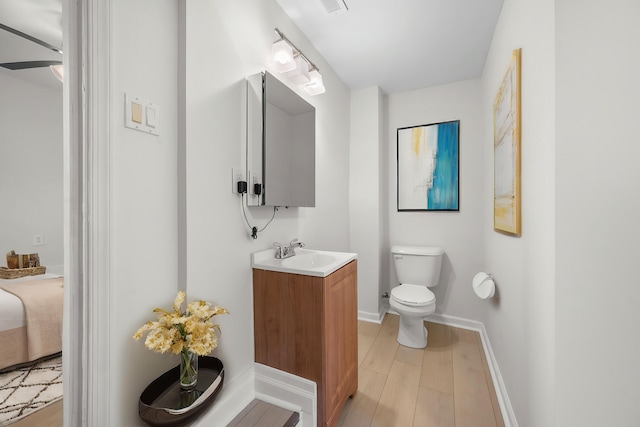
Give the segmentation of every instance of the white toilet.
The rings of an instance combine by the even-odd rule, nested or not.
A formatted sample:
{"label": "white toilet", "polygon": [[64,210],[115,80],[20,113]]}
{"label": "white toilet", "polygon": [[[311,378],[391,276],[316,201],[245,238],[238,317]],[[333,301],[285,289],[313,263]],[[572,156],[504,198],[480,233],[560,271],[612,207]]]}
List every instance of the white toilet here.
{"label": "white toilet", "polygon": [[424,348],[427,344],[427,331],[424,325],[424,318],[435,311],[436,301],[435,295],[428,288],[438,285],[444,251],[439,247],[393,246],[391,250],[394,260],[396,275],[400,285],[391,289],[390,306],[400,315],[400,323],[397,341],[403,346],[415,348]]}

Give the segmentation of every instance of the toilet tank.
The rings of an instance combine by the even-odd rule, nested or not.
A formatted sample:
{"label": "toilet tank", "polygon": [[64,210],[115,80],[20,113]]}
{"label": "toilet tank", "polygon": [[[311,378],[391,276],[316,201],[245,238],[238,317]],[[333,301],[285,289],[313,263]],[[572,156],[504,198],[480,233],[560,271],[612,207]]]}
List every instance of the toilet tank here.
{"label": "toilet tank", "polygon": [[397,278],[400,284],[407,284],[420,285],[428,287],[433,287],[438,285],[442,261],[442,257],[444,253],[443,249],[436,247],[398,246],[393,246],[391,250],[394,261],[395,269]]}

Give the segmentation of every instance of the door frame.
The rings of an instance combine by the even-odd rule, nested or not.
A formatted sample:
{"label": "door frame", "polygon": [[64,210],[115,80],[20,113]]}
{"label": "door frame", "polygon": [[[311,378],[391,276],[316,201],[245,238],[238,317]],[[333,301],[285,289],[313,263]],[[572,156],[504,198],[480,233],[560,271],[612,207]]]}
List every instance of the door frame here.
{"label": "door frame", "polygon": [[63,87],[64,264],[65,281],[63,343],[64,426],[108,426],[110,417],[109,352],[110,265],[109,260],[110,235],[109,222],[110,134],[110,81],[109,76],[110,28],[110,12],[111,0],[88,0],[84,1],[63,1],[63,33],[65,77]]}

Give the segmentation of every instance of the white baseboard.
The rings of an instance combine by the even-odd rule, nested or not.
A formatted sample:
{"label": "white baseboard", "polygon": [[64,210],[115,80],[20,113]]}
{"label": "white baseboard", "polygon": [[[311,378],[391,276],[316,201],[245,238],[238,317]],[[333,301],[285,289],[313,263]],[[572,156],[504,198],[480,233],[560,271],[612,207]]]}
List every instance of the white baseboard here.
{"label": "white baseboard", "polygon": [[255,392],[256,398],[283,408],[300,413],[300,427],[317,427],[317,402],[316,398],[317,392],[316,383],[312,381],[278,370],[268,366],[256,363],[255,366]]}
{"label": "white baseboard", "polygon": [[379,313],[375,313],[360,311],[358,311],[358,319],[361,320],[369,322],[374,323],[380,324],[382,321],[386,312],[387,311],[383,311]]}
{"label": "white baseboard", "polygon": [[241,373],[229,381],[225,380],[222,389],[210,408],[197,418],[190,426],[195,427],[225,426],[231,422],[255,397],[255,377],[254,366],[251,365]]}
{"label": "white baseboard", "polygon": [[480,332],[484,330],[484,326],[482,322],[477,321],[459,317],[449,315],[437,313],[433,313],[425,318],[426,321],[443,324],[454,327]]}
{"label": "white baseboard", "polygon": [[487,332],[483,323],[481,322],[449,315],[435,313],[428,316],[425,320],[446,325],[479,332],[482,342],[494,386],[504,422],[506,427],[519,427],[501,375]]}
{"label": "white baseboard", "polygon": [[291,411],[300,412],[300,427],[317,427],[316,396],[316,383],[312,381],[263,365],[255,363],[230,381],[225,380],[222,390],[210,408],[189,425],[192,427],[222,427],[228,425],[253,399],[259,399]]}

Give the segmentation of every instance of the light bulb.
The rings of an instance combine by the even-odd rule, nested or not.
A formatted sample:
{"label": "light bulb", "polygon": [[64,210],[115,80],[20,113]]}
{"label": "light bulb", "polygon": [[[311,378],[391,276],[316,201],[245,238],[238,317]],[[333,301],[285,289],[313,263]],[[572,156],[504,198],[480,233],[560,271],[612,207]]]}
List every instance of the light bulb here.
{"label": "light bulb", "polygon": [[304,86],[306,92],[311,95],[315,95],[324,93],[326,89],[323,84],[322,76],[316,68],[309,73],[310,77],[310,82]]}
{"label": "light bulb", "polygon": [[305,84],[310,82],[309,68],[308,64],[301,54],[295,57],[296,68],[284,74],[292,83],[299,84]]}
{"label": "light bulb", "polygon": [[296,64],[294,60],[293,50],[291,46],[283,39],[273,43],[271,52],[272,64],[273,67],[277,72],[282,73],[292,70],[296,68]]}
{"label": "light bulb", "polygon": [[63,82],[64,74],[63,64],[58,64],[56,65],[50,65],[50,69],[51,71],[60,82]]}

